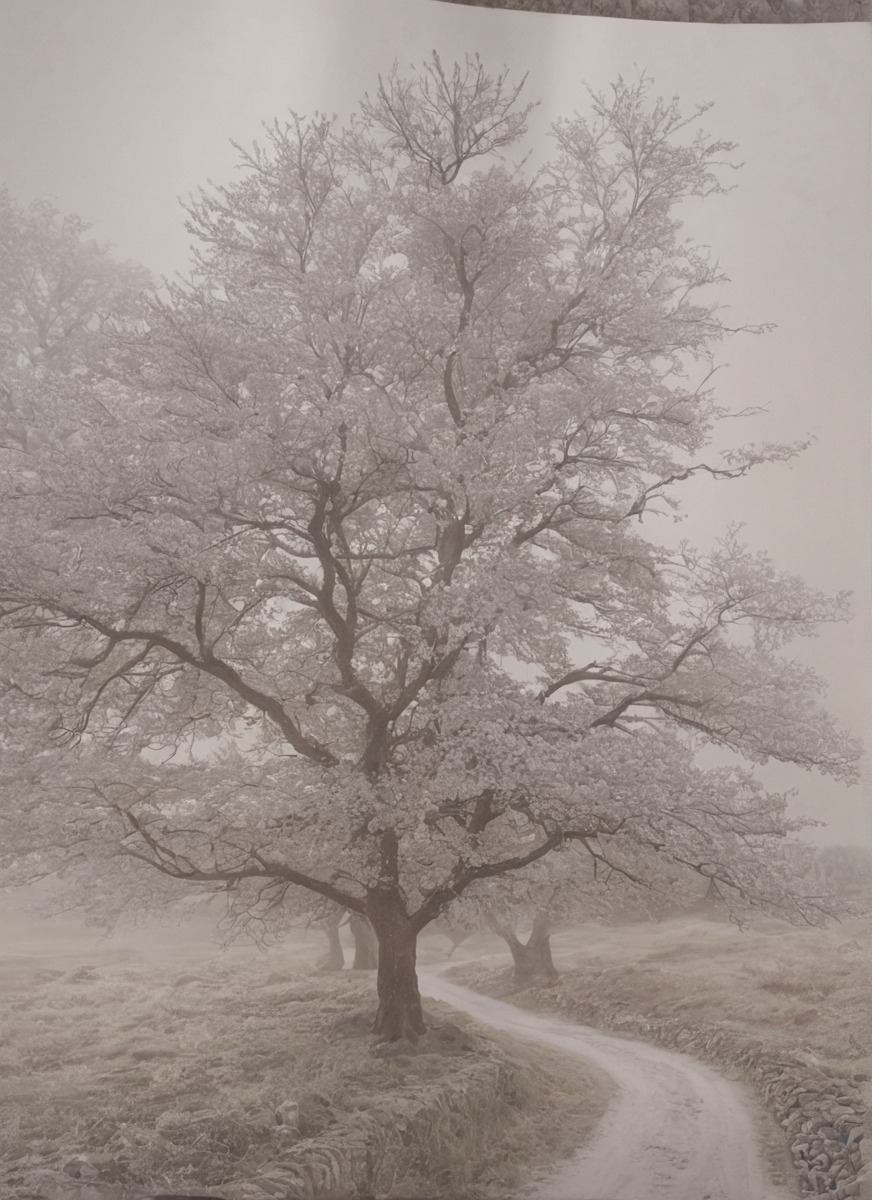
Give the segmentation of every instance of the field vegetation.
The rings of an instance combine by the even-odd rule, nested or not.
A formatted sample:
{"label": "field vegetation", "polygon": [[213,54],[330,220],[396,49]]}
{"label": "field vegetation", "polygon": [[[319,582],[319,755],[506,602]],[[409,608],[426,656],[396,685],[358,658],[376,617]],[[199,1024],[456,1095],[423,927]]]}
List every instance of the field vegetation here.
{"label": "field vegetation", "polygon": [[[433,1094],[471,1060],[500,1056],[513,1067],[510,1093],[494,1099],[494,1113],[483,1112],[480,1127],[459,1129],[448,1113],[436,1114],[426,1145],[409,1147],[407,1171],[391,1188],[392,1196],[501,1196],[535,1171],[576,1148],[592,1132],[608,1101],[610,1085],[598,1072],[562,1062],[545,1051],[477,1032],[474,1023],[433,1001],[424,1002],[430,1031],[413,1053],[379,1055],[370,1031],[375,985],[374,972],[319,973],[315,967],[324,950],[322,936],[301,934],[267,955],[241,945],[222,954],[194,930],[152,930],[147,941],[99,943],[83,934],[79,946],[68,937],[27,949],[24,934],[45,935],[45,928],[19,915],[19,938],[7,937],[0,993],[0,1195],[5,1200],[127,1200],[147,1190],[223,1194],[223,1187],[255,1176],[295,1143],[382,1108],[388,1099]],[[281,1123],[276,1114],[286,1100],[299,1106],[299,1122]],[[433,938],[431,955],[441,958],[441,944]]]}
{"label": "field vegetation", "polygon": [[[852,1075],[865,1084],[872,1075],[872,918],[861,918],[824,928],[795,928],[777,921],[761,919],[742,929],[727,921],[684,919],[623,925],[589,924],[556,932],[551,941],[562,989],[610,1003],[615,1012],[628,1010],[654,1017],[685,1015],[690,1023],[725,1026],[754,1039],[803,1057],[833,1075]],[[517,990],[506,954],[504,968],[499,957],[454,969],[450,974],[459,982],[508,997]],[[469,947],[480,954],[484,946]]]}

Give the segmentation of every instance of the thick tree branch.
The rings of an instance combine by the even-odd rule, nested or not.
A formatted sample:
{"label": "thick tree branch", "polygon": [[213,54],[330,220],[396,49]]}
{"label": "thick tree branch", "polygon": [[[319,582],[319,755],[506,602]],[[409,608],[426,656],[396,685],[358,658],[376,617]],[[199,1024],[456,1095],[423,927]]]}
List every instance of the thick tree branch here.
{"label": "thick tree branch", "polygon": [[332,753],[317,742],[306,737],[297,723],[285,709],[279,700],[246,682],[234,667],[210,653],[203,657],[199,657],[176,639],[156,631],[132,629],[119,630],[93,616],[47,602],[38,601],[40,605],[60,612],[66,617],[94,630],[115,643],[138,642],[163,648],[180,662],[219,680],[246,702],[266,715],[276,726],[290,745],[302,756],[321,765],[335,765],[336,760]]}

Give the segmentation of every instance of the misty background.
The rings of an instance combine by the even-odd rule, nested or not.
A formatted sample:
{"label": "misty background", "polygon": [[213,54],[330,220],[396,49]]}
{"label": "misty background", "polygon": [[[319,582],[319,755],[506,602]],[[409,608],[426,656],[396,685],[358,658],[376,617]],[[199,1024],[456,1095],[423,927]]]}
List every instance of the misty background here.
{"label": "misty background", "polygon": [[[655,95],[678,96],[685,111],[712,100],[702,124],[709,135],[737,142],[735,191],[685,210],[686,232],[713,246],[730,281],[720,292],[731,325],[776,323],[765,336],[739,335],[719,347],[718,401],[735,411],[765,405],[765,415],[728,421],[717,431],[713,451],[750,442],[816,440],[793,464],[766,466],[737,482],[688,481],[679,492],[689,516],[679,524],[646,516],[651,535],[672,545],[685,538],[704,547],[733,524],[744,523],[743,540],[820,589],[852,591],[855,619],[796,646],[794,653],[817,669],[829,684],[829,706],[849,731],[868,738],[872,711],[869,683],[872,661],[870,423],[870,102],[872,98],[872,29],[859,25],[713,26],[554,16],[450,6],[432,0],[193,0],[118,5],[111,0],[7,0],[0,12],[0,180],[21,203],[42,197],[92,223],[94,235],[160,275],[185,270],[188,242],[178,201],[207,181],[231,178],[239,157],[230,140],[247,145],[261,134],[261,124],[289,111],[347,114],[394,62],[419,62],[435,48],[447,62],[477,51],[491,68],[507,65],[518,78],[527,72],[529,97],[542,100],[531,121],[530,144],[540,144],[551,121],[587,107],[586,85],[605,89],[616,75],[650,74]],[[779,764],[760,770],[768,787],[798,789],[794,810],[828,823],[807,833],[818,842],[872,842],[869,756],[862,785],[851,789]]]}

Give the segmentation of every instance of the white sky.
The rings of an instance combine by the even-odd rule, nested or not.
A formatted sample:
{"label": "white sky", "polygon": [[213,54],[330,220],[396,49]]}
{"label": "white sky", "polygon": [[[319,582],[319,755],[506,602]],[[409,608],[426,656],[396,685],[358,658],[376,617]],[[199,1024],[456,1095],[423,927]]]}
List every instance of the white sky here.
{"label": "white sky", "polygon": [[[855,733],[870,734],[870,500],[870,281],[870,101],[872,97],[872,30],[867,25],[719,26],[563,17],[462,7],[431,0],[101,0],[6,0],[0,10],[0,181],[21,201],[43,196],[91,221],[97,235],[159,273],[183,267],[187,242],[177,201],[208,178],[225,179],[237,163],[230,139],[249,144],[263,122],[293,109],[345,113],[393,62],[417,63],[435,48],[449,61],[478,50],[487,63],[529,73],[529,95],[543,100],[532,125],[540,139],[553,118],[586,108],[585,82],[597,88],[644,67],[658,91],[687,105],[715,101],[703,127],[740,144],[736,190],[689,215],[687,230],[714,246],[732,282],[723,292],[737,323],[777,322],[776,333],[732,340],[720,354],[731,366],[720,375],[719,397],[734,408],[767,403],[770,413],[752,423],[733,421],[721,434],[723,444],[816,437],[815,445],[792,467],[772,467],[735,484],[693,483],[685,492],[692,512],[680,534],[705,543],[731,522],[744,521],[746,540],[826,590],[853,589],[858,619],[797,651],[830,681],[830,706]],[[781,767],[767,771],[767,782],[801,790],[800,810],[830,822],[822,840],[872,840],[869,785],[851,790]]]}

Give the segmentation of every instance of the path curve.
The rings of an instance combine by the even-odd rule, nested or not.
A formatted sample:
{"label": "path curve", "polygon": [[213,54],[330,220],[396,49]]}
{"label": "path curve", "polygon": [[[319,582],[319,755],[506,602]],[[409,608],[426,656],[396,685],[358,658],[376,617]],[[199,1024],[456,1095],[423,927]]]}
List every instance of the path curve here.
{"label": "path curve", "polygon": [[691,1057],[642,1041],[618,1037],[550,1015],[534,1014],[446,981],[432,971],[423,970],[419,980],[422,994],[444,1002],[494,1028],[553,1047],[597,1065],[617,1083],[617,1094],[593,1139],[557,1172],[525,1194],[528,1200],[786,1200],[789,1194],[770,1184],[758,1147],[753,1120],[741,1088]]}

